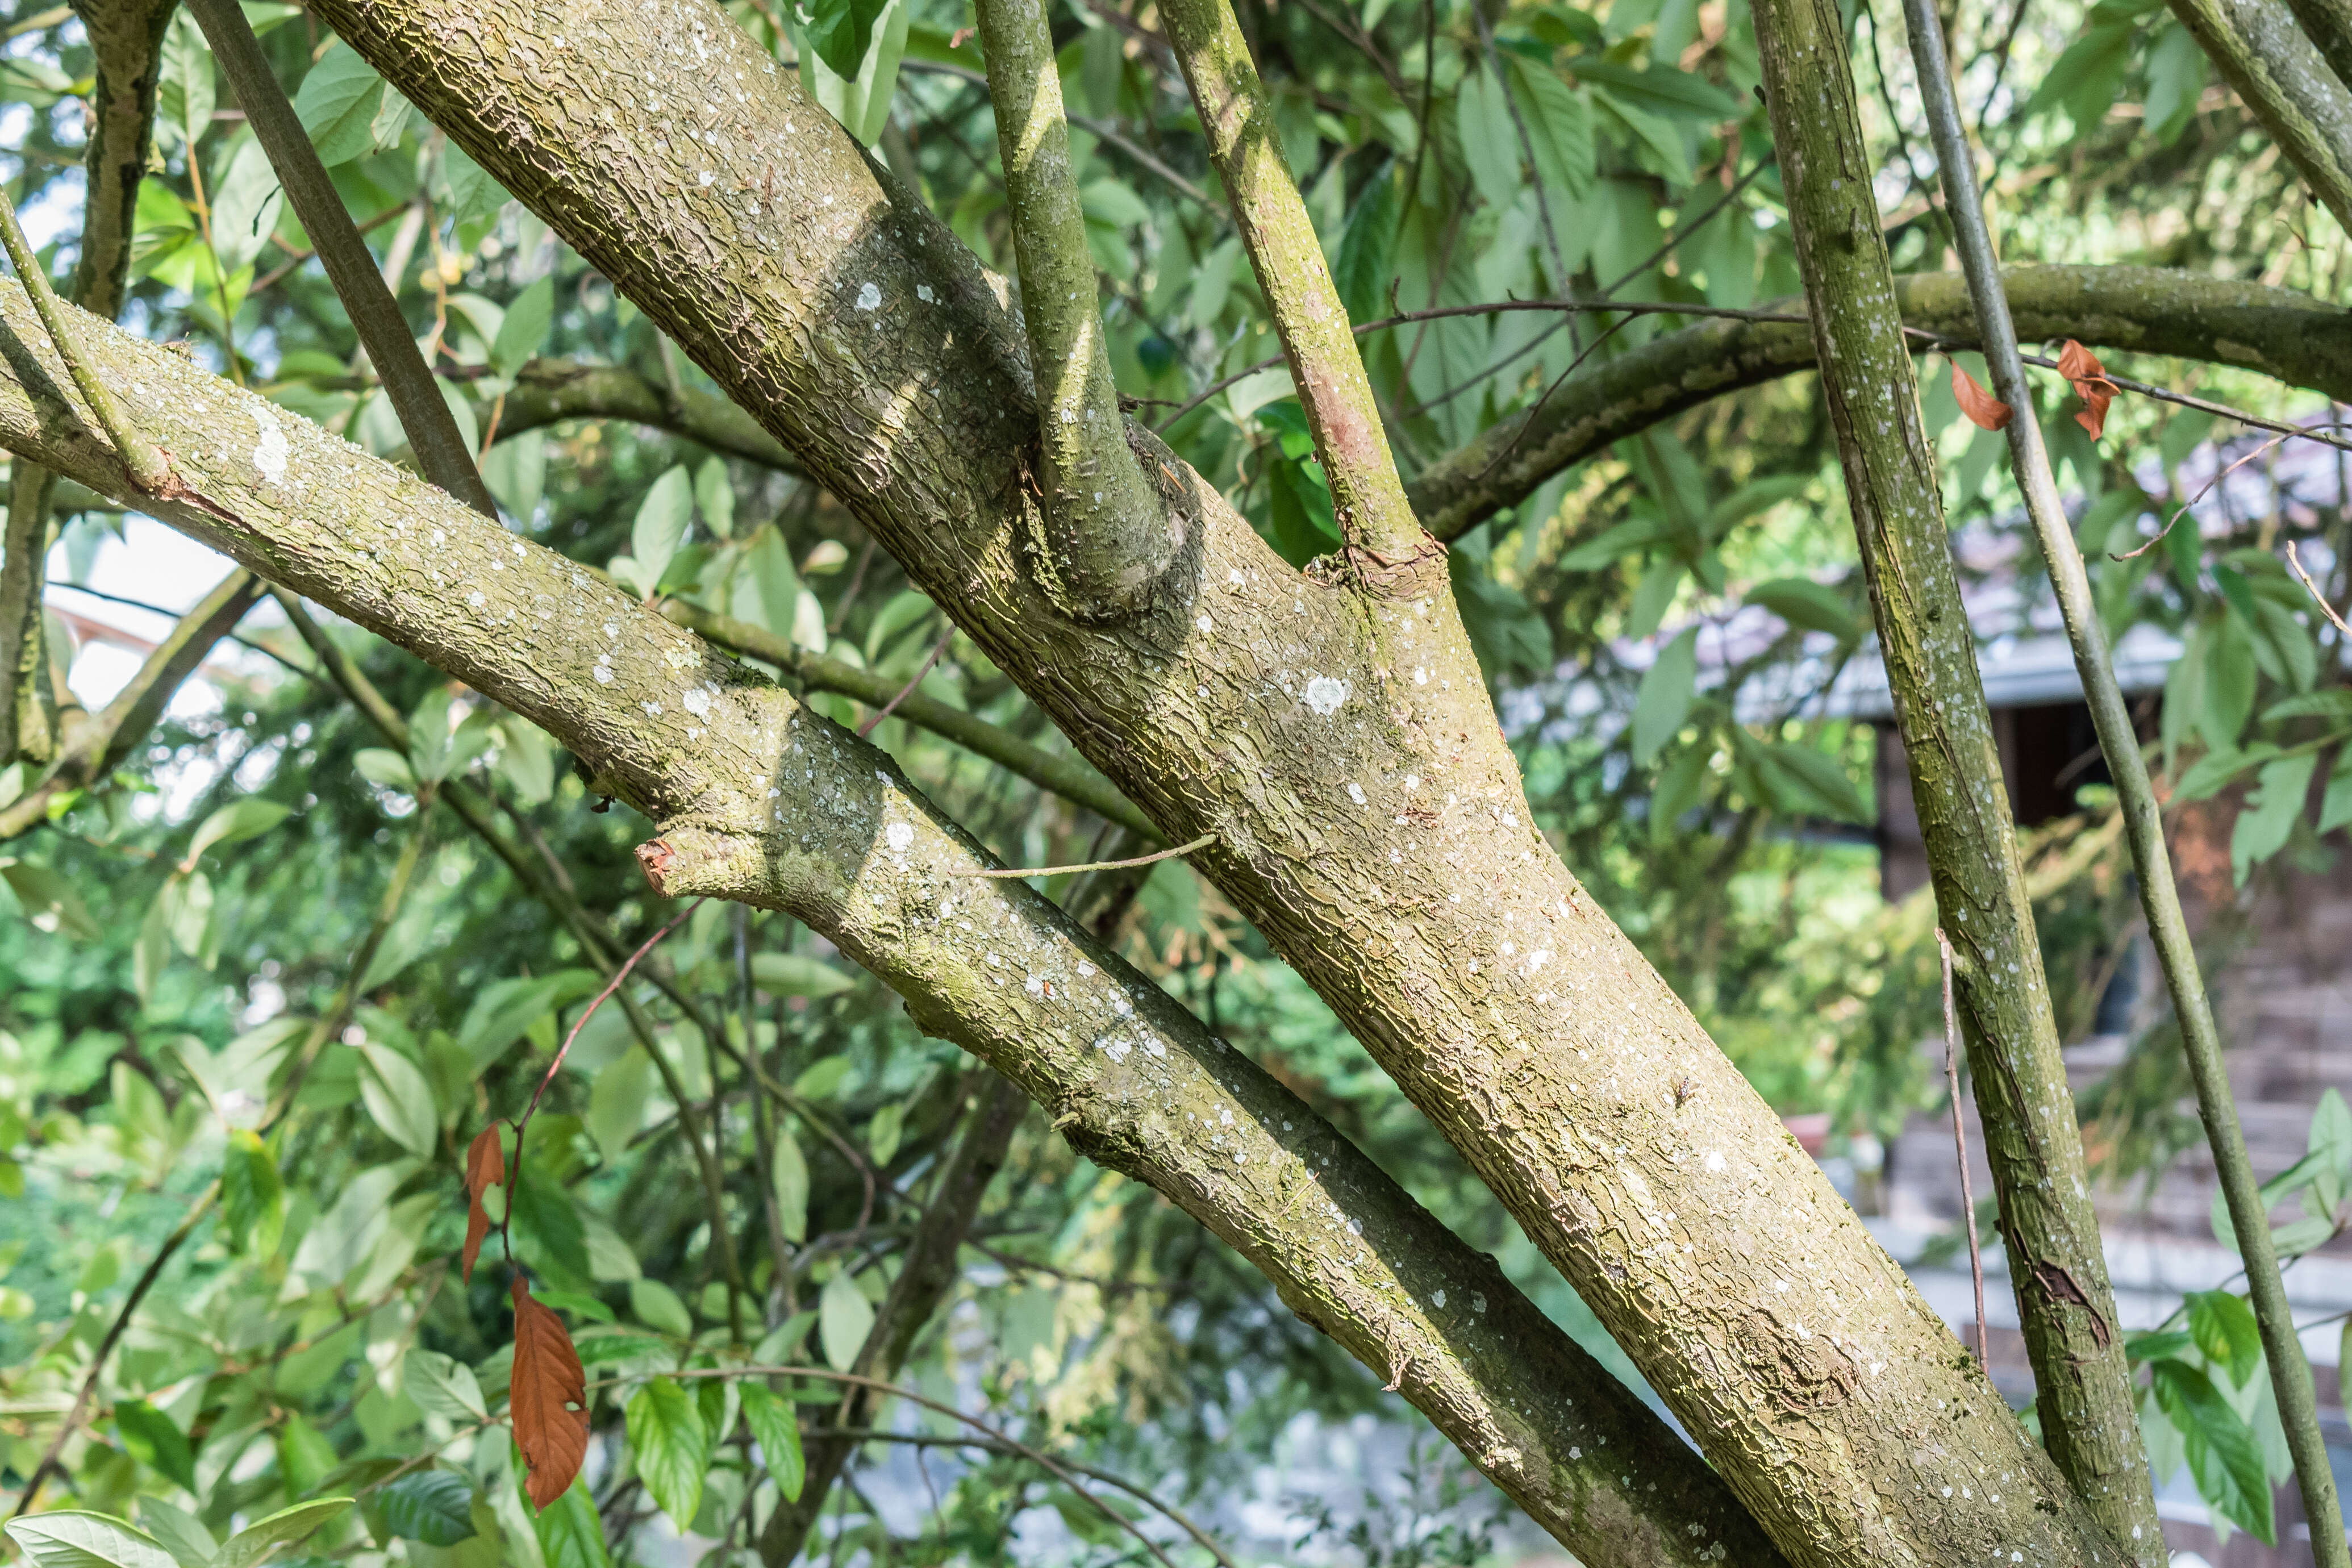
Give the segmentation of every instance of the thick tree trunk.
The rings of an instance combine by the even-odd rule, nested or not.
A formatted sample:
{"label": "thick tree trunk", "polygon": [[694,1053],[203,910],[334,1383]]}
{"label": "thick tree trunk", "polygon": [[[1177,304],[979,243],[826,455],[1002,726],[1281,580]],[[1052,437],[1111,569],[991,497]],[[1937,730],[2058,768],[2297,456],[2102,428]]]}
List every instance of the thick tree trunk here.
{"label": "thick tree trunk", "polygon": [[[1811,324],[1716,320],[1664,335],[1566,383],[1539,407],[1496,425],[1421,472],[1409,492],[1433,534],[1452,540],[1502,508],[1517,504],[1559,470],[1603,452],[1615,441],[1727,394],[1817,366]],[[2168,355],[2240,366],[2345,401],[2352,401],[2352,313],[2289,289],[2158,268],[2116,266],[2034,265],[2008,268],[2002,275],[2021,338],[2029,342],[2072,337],[2097,349]],[[1940,334],[1959,349],[1977,346],[1976,327],[1964,282],[1957,274],[1915,274],[1895,278],[1895,297],[1906,326]],[[1766,305],[1765,310],[1802,311],[1801,300]]]}
{"label": "thick tree trunk", "polygon": [[[348,41],[635,300],[806,465],[1174,842],[1213,833],[1199,865],[1336,1010],[1575,1285],[1784,1550],[1803,1562],[1956,1561],[2013,1549],[2055,1564],[2112,1560],[2103,1533],[1814,1165],[1525,818],[1522,788],[1444,580],[1442,560],[1374,595],[1286,567],[1213,490],[1162,453],[1192,545],[1152,614],[1096,630],[1063,620],[1025,564],[1039,544],[1017,479],[1036,408],[1005,309],[945,226],[885,187],[851,141],[713,5],[690,1],[653,13],[457,0],[325,0],[320,8]],[[739,884],[763,852],[747,839],[697,847],[722,861],[699,886]]]}
{"label": "thick tree trunk", "polygon": [[[974,843],[909,786],[889,758],[560,556],[521,541],[456,500],[166,351],[91,321],[87,337],[99,365],[173,461],[186,494],[142,508],[380,634],[546,728],[594,771],[596,785],[667,826],[640,854],[658,889],[718,893],[793,913],[899,992],[919,1025],[972,1051],[1055,1116],[1056,1129],[1097,1163],[1148,1183],[1228,1242],[1273,1282],[1286,1305],[1394,1384],[1535,1520],[1595,1568],[1783,1561],[1719,1479],[1638,1400],[1323,1120],[1024,882],[969,877],[987,862]],[[0,318],[14,337],[0,389],[0,445],[117,498],[135,493],[109,442],[58,413],[65,378],[19,288],[0,282]]]}

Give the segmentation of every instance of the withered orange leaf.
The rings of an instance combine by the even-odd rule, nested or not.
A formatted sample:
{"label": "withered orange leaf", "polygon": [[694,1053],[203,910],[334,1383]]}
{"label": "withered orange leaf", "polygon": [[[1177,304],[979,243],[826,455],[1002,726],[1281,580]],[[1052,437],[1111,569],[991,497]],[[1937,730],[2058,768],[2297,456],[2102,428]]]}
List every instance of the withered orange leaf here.
{"label": "withered orange leaf", "polygon": [[2105,415],[2118,389],[2105,374],[2101,362],[2077,341],[2066,340],[2057,363],[2061,374],[2068,378],[2085,406],[2074,416],[2095,441],[2102,437]]}
{"label": "withered orange leaf", "polygon": [[503,1184],[505,1178],[504,1156],[497,1124],[493,1123],[471,1141],[466,1159],[465,1179],[469,1199],[467,1234],[462,1255],[462,1274],[467,1283],[489,1224],[482,1197],[488,1186]]}
{"label": "withered orange leaf", "polygon": [[535,1506],[543,1510],[568,1489],[583,1466],[589,1429],[583,1368],[564,1324],[554,1311],[534,1300],[520,1274],[511,1284],[516,1322],[509,1406],[514,1435],[528,1468],[527,1490]]}
{"label": "withered orange leaf", "polygon": [[1974,424],[1986,431],[1999,431],[2006,427],[2014,415],[2011,406],[1994,396],[1964,370],[1956,359],[1950,362],[1953,394],[1962,413]]}

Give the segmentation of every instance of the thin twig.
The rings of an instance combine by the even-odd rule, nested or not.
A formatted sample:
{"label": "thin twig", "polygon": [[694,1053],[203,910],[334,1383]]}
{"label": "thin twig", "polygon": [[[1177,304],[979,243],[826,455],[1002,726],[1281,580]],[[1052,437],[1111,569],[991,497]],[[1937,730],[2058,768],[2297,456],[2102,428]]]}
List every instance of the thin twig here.
{"label": "thin twig", "polygon": [[954,633],[955,626],[950,622],[933,645],[929,655],[913,677],[884,705],[861,724],[856,732],[862,740],[893,713],[905,700],[916,690],[936,665],[947,647]]}
{"label": "thin twig", "polygon": [[2328,601],[2300,562],[2296,550],[2296,542],[2291,540],[2286,547],[2289,560],[2294,573],[2303,583],[2326,617],[2348,639],[2352,639],[2352,629]]}
{"label": "thin twig", "polygon": [[1215,842],[1216,835],[1211,832],[1183,845],[1148,855],[1131,858],[1055,867],[964,870],[948,873],[956,877],[1015,879],[1136,868],[1186,855]]}
{"label": "thin twig", "polygon": [[1958,1065],[1959,1033],[1954,991],[1954,952],[1941,927],[1934,931],[1941,956],[1942,996],[1947,1047],[1946,1068],[1972,1279],[1979,1364],[1989,1372],[1990,1363],[1983,1271],[1961,1105]]}

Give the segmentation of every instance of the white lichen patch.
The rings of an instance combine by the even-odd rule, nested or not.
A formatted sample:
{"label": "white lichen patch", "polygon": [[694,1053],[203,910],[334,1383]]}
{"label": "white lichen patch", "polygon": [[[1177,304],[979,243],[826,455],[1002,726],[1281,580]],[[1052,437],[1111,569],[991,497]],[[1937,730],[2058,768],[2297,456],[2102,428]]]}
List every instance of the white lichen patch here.
{"label": "white lichen patch", "polygon": [[1349,694],[1349,686],[1345,681],[1328,676],[1317,676],[1308,680],[1304,689],[1303,700],[1310,710],[1322,717],[1330,717],[1343,704]]}
{"label": "white lichen patch", "polygon": [[882,301],[881,290],[877,283],[869,281],[862,285],[855,301],[855,308],[861,311],[872,311],[879,309]]}
{"label": "white lichen patch", "polygon": [[913,825],[901,821],[893,821],[887,825],[884,835],[886,843],[892,852],[902,854],[911,847],[915,835]]}
{"label": "white lichen patch", "polygon": [[260,437],[252,454],[253,464],[265,480],[273,485],[283,483],[290,456],[290,447],[283,430],[272,414],[266,407],[254,410]]}

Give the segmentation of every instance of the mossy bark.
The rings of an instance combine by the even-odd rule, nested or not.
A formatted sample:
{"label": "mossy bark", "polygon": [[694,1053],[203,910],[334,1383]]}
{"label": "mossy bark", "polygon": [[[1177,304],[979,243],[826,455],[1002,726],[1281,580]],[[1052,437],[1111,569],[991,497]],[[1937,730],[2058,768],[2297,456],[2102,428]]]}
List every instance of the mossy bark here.
{"label": "mossy bark", "polygon": [[2352,229],[2352,89],[2334,72],[2281,0],[2170,0],[2170,10],[2301,175],[2310,190],[2347,229]]}
{"label": "mossy bark", "polygon": [[[1815,342],[1809,324],[1717,320],[1664,335],[1564,384],[1538,409],[1501,421],[1422,471],[1409,491],[1432,533],[1449,540],[1530,494],[1559,470],[1598,455],[1617,440],[1729,393],[1816,367]],[[2171,270],[2126,266],[2030,265],[2007,268],[2001,273],[2020,334],[2026,342],[2073,337],[2095,349],[2167,355],[2243,367],[2343,401],[2352,401],[2352,313],[2293,290]],[[1906,326],[1937,333],[1962,348],[1977,346],[1977,330],[1963,280],[1954,273],[1897,276],[1895,294]],[[1801,300],[1766,305],[1765,310],[1801,310]]]}
{"label": "mossy bark", "polygon": [[[1211,487],[1136,432],[1167,476],[1190,542],[1150,615],[1105,629],[1070,621],[1035,575],[1035,529],[1018,503],[1021,453],[1037,416],[1016,329],[980,267],[946,227],[877,174],[847,136],[707,0],[640,12],[459,0],[322,0],[320,9],[347,41],[624,290],[823,481],[1172,843],[1214,835],[1198,866],[1344,1020],[1580,1292],[1783,1551],[1806,1563],[1955,1562],[2012,1550],[2056,1564],[2114,1561],[2106,1537],[1813,1163],[1527,819],[1522,785],[1437,561],[1369,595],[1337,574],[1290,570]],[[1490,1475],[1526,1460],[1496,1449]]]}
{"label": "mossy bark", "polygon": [[1956,951],[1959,1009],[2049,1454],[2093,1512],[2137,1563],[2155,1568],[2168,1560],[2137,1420],[2134,1393],[2002,774],[1942,511],[1939,472],[1921,424],[1916,384],[1881,226],[1835,0],[1761,0],[1757,10],[1760,60],[1822,380],[1944,929]]}
{"label": "mossy bark", "polygon": [[[160,347],[88,321],[92,353],[173,458],[187,492],[142,508],[387,638],[547,729],[593,770],[598,785],[663,827],[639,855],[662,891],[717,894],[792,912],[900,993],[918,1024],[972,1051],[1053,1115],[1057,1130],[1099,1163],[1149,1184],[1233,1246],[1273,1283],[1285,1303],[1396,1386],[1537,1521],[1594,1568],[1784,1561],[1719,1479],[1633,1394],[1571,1342],[1484,1256],[1466,1247],[1326,1121],[1025,883],[962,876],[989,864],[983,850],[910,785],[890,758],[564,558],[518,538],[448,496]],[[0,380],[0,444],[113,497],[134,495],[117,455],[70,398],[20,289],[0,282],[8,363]]]}

